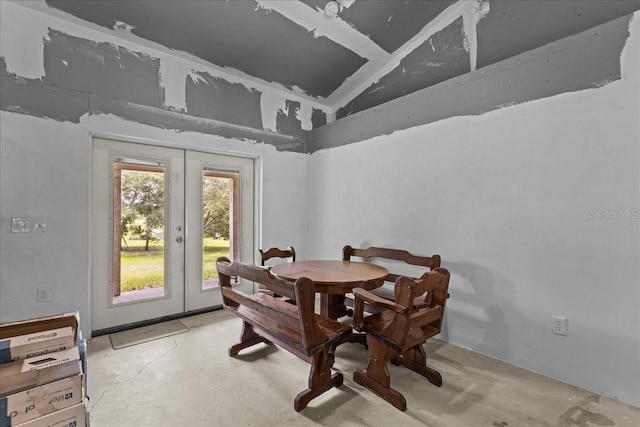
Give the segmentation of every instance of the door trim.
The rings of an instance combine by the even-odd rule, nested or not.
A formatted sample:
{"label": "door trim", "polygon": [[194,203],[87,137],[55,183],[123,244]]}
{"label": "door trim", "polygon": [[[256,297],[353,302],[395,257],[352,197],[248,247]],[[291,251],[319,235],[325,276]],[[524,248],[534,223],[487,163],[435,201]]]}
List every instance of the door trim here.
{"label": "door trim", "polygon": [[[244,255],[247,259],[242,261],[252,263],[254,256],[256,242],[260,235],[261,217],[259,209],[261,196],[260,187],[263,156],[257,153],[250,153],[205,147],[196,145],[154,140],[132,137],[123,138],[122,136],[108,133],[96,132],[89,132],[92,148],[92,154],[90,158],[91,166],[91,174],[90,189],[94,186],[93,180],[96,173],[93,157],[93,147],[95,139],[104,139],[114,143],[132,144],[139,147],[148,146],[151,153],[156,148],[161,149],[165,148],[179,150],[185,153],[191,151],[207,154],[212,154],[240,159],[247,159],[252,161],[252,178],[251,183],[253,190],[250,196],[253,204],[253,220],[251,224],[252,232],[244,231],[242,245],[249,246],[250,255]],[[96,267],[95,260],[91,258],[90,273],[92,280],[89,284],[89,323],[90,335],[94,333],[98,335],[112,332],[118,329],[128,328],[170,319],[218,309],[219,307],[196,308],[187,311],[185,296],[182,303],[182,312],[146,320],[142,322],[133,322],[120,326],[105,328],[94,329],[96,325],[93,321],[95,314],[93,305],[96,295],[92,285]],[[104,236],[95,234],[96,222],[93,211],[95,204],[96,192],[92,191],[91,197],[90,224],[90,240],[92,249],[97,239],[103,240]],[[186,292],[186,288],[184,285],[182,290]],[[103,206],[108,210],[108,206]]]}

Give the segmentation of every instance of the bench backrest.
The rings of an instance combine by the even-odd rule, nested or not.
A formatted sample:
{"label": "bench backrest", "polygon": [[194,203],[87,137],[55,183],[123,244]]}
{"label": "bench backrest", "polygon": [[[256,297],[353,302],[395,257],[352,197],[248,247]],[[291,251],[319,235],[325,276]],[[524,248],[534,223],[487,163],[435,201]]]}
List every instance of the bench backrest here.
{"label": "bench backrest", "polygon": [[[354,256],[366,259],[377,258],[401,261],[407,264],[425,267],[432,270],[441,266],[441,256],[436,254],[430,257],[414,255],[405,250],[377,247],[370,247],[365,249],[354,248],[348,245],[343,247],[343,260],[348,261]],[[394,282],[402,275],[390,272],[384,280],[390,282]]]}
{"label": "bench backrest", "polygon": [[293,283],[276,277],[266,268],[238,262],[231,262],[227,257],[219,257],[216,263],[219,278],[220,286],[231,287],[231,277],[243,278],[249,281],[258,283],[278,294],[293,299],[295,298]]}
{"label": "bench backrest", "polygon": [[[315,285],[309,278],[301,278],[293,282],[275,277],[267,268],[236,262],[231,262],[227,257],[221,257],[216,262],[223,302],[226,306],[237,308],[242,305],[270,318],[300,334],[304,348],[310,353],[318,346],[326,342],[327,338],[317,325],[314,308],[315,302]],[[277,294],[295,300],[295,305],[263,293],[255,294],[246,294],[231,287],[231,277],[241,278],[258,283]],[[282,334],[284,342],[291,338],[287,333],[285,327],[271,332]]]}

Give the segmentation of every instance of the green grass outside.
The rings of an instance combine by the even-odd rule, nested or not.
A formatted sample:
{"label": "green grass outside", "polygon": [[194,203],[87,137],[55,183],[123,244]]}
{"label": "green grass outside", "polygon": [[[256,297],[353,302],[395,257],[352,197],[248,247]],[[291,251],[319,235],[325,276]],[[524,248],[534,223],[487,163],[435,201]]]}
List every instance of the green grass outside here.
{"label": "green grass outside", "polygon": [[[149,251],[144,251],[145,242],[140,240],[127,240],[127,245],[123,245],[123,250],[121,254],[121,292],[125,292],[142,289],[163,286],[164,264],[164,242],[151,242]],[[203,246],[203,279],[213,279],[217,278],[215,263],[216,259],[221,256],[229,256],[229,241],[210,238],[205,238]]]}

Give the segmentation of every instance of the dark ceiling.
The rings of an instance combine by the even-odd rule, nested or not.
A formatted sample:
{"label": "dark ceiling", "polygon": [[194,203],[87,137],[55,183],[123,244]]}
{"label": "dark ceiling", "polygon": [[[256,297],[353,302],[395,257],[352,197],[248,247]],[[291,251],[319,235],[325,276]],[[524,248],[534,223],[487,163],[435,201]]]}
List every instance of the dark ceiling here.
{"label": "dark ceiling", "polygon": [[[286,90],[292,90],[337,110],[339,118],[499,61],[630,13],[640,8],[640,1],[575,1],[571,0],[541,1],[528,0],[516,1],[341,0],[339,16],[331,18],[323,12],[328,0],[291,0],[279,1],[249,0],[179,1],[96,1],[46,0],[49,7],[108,29],[123,29],[142,39],[157,43],[173,50],[185,52],[233,73],[247,75]],[[473,20],[474,36],[469,36],[468,20]]]}

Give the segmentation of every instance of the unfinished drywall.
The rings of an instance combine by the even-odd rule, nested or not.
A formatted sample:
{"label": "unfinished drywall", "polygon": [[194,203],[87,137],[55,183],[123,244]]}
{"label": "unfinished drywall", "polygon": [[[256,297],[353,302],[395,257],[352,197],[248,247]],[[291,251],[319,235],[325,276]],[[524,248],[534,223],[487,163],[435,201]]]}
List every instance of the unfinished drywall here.
{"label": "unfinished drywall", "polygon": [[312,129],[314,129],[324,125],[327,123],[327,114],[323,111],[319,109],[314,108],[312,111],[311,122],[312,120]]}
{"label": "unfinished drywall", "polygon": [[221,121],[259,129],[262,127],[262,121],[260,107],[260,92],[254,89],[250,89],[242,85],[231,83],[222,78],[212,76],[208,73],[200,72],[193,76],[187,76],[186,93],[186,100],[187,112],[194,116],[209,118]]}
{"label": "unfinished drywall", "polygon": [[[451,118],[309,155],[308,168],[309,191],[313,194],[308,209],[308,257],[320,259],[339,258],[343,245],[397,247],[422,255],[440,254],[452,277],[444,330],[440,338],[487,355],[636,406],[640,405],[640,265],[640,129],[637,122],[640,115],[640,13],[635,13],[630,26],[619,61],[620,78],[602,87],[565,93],[472,116]],[[541,70],[536,61],[499,71],[503,80],[519,81],[520,72],[530,75]],[[607,52],[592,44],[587,52],[578,45],[566,45],[566,50],[600,58],[621,54],[615,42]],[[552,315],[568,318],[568,336],[552,334]],[[493,97],[493,85],[476,90],[470,82],[468,89],[476,97]],[[395,119],[395,113],[388,111],[377,120]]]}
{"label": "unfinished drywall", "polygon": [[79,122],[80,117],[88,111],[89,103],[86,94],[61,88],[57,88],[44,84],[41,79],[34,79],[19,77],[12,73],[8,72],[5,60],[0,55],[0,109],[39,117],[50,118],[61,121]]}
{"label": "unfinished drywall", "polygon": [[463,18],[461,17],[441,31],[436,33],[400,61],[398,66],[364,91],[343,107],[337,110],[336,115],[338,119],[356,113],[401,97],[457,76],[468,73],[471,69],[469,51],[465,46],[466,38],[463,28]]}
{"label": "unfinished drywall", "polygon": [[[254,157],[256,161],[256,199],[259,204],[264,193],[273,204],[256,213],[256,222],[265,233],[256,235],[251,245],[294,246],[303,257],[305,252],[306,156],[298,153],[281,153],[273,146],[284,145],[290,150],[300,145],[299,139],[271,131],[189,115],[175,105],[158,106],[158,96],[171,84],[172,102],[181,103],[175,92],[185,93],[187,75],[201,70],[212,76],[224,75],[195,63],[127,43],[123,47],[111,36],[81,28],[3,0],[0,4],[0,85],[0,240],[0,322],[79,310],[83,335],[90,336],[90,218],[91,146],[92,136],[199,151]],[[11,221],[13,217],[45,218],[47,226],[45,233],[11,233]],[[247,91],[258,90],[269,99],[297,99],[294,95],[255,87],[246,82],[225,79],[227,84],[242,82]],[[311,109],[319,106],[302,102],[299,113],[302,125],[310,127]],[[37,288],[51,289],[51,302],[36,302]],[[254,115],[240,118],[255,124],[255,106],[261,107],[262,99],[251,98]],[[78,76],[81,63],[93,76]],[[131,68],[131,74],[121,74],[115,69],[121,66]],[[75,84],[69,76],[76,76],[83,87],[62,87]],[[113,90],[117,97],[109,95],[110,83],[124,86]],[[118,55],[126,59],[119,63]]]}
{"label": "unfinished drywall", "polygon": [[65,88],[96,96],[116,99],[159,108],[163,106],[164,95],[161,87],[159,73],[160,59],[140,52],[134,52],[128,49],[108,43],[100,43],[70,35],[51,29],[44,44],[44,58],[45,74],[42,79],[43,83],[51,86]]}
{"label": "unfinished drywall", "polygon": [[566,92],[599,87],[620,78],[620,54],[629,35],[629,15],[533,50],[411,94],[338,120],[311,132],[309,144],[310,152],[360,141],[380,135],[390,134],[399,130],[452,117],[480,114],[506,106],[543,98]]}
{"label": "unfinished drywall", "polygon": [[[188,14],[184,14],[185,6],[179,2],[163,2],[162,8],[171,12],[164,14],[150,14],[142,3],[130,2],[105,3],[94,5],[99,9],[89,10],[76,2],[48,0],[46,4],[111,29],[116,21],[125,23],[133,34],[156,42],[175,50],[188,52],[218,66],[237,69],[268,82],[279,82],[290,89],[297,87],[313,97],[329,95],[335,88],[334,76],[339,75],[344,79],[360,67],[366,61],[355,53],[325,37],[318,37],[280,14],[271,12],[268,7],[252,1],[216,2],[215,8],[208,2],[190,2]],[[254,43],[246,44],[239,38],[228,36],[234,33],[240,33]],[[215,43],[224,38],[225,43]],[[195,33],[199,37],[191,37]]]}
{"label": "unfinished drywall", "polygon": [[610,21],[638,10],[640,2],[627,0],[591,1],[559,0],[550,1],[489,1],[490,11],[477,23],[478,53],[478,68],[495,63],[566,37],[585,31],[604,22]]}
{"label": "unfinished drywall", "polygon": [[[2,2],[2,49],[0,53],[2,86],[2,98],[0,106],[3,110],[77,123],[83,114],[115,114],[126,119],[164,128],[170,125],[177,131],[197,130],[219,136],[272,144],[281,150],[304,151],[306,136],[302,130],[310,130],[312,110],[330,111],[325,107],[299,100],[294,93],[282,93],[267,86],[228,76],[219,70],[210,68],[118,38],[113,35],[86,29],[10,2]],[[271,126],[277,119],[277,112],[285,98],[298,104],[299,130],[291,135],[277,133],[276,126]],[[25,33],[20,26],[13,25],[17,21],[29,22],[30,32]],[[21,51],[15,48],[21,45],[25,46]],[[295,128],[285,125],[282,129]]]}
{"label": "unfinished drywall", "polygon": [[255,142],[262,142],[270,144],[281,150],[296,152],[306,152],[306,141],[300,137],[260,130],[254,128],[216,120],[197,117],[192,115],[125,102],[103,98],[91,98],[89,100],[89,115],[113,114],[135,123],[145,124],[163,129],[172,130],[178,129],[182,132],[196,132],[218,136],[225,138]]}
{"label": "unfinished drywall", "polygon": [[276,120],[276,130],[281,133],[292,135],[298,135],[303,136],[302,125],[298,118],[298,114],[300,109],[300,103],[298,102],[287,100],[285,109],[278,110]]}
{"label": "unfinished drywall", "polygon": [[373,3],[374,7],[370,4],[360,3],[356,0],[351,6],[342,10],[339,17],[348,22],[388,52],[392,53],[402,46],[421,30],[425,22],[429,22],[436,17],[455,1],[430,1],[398,2],[390,1]]}

